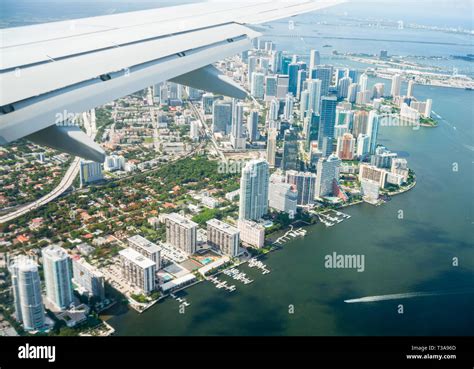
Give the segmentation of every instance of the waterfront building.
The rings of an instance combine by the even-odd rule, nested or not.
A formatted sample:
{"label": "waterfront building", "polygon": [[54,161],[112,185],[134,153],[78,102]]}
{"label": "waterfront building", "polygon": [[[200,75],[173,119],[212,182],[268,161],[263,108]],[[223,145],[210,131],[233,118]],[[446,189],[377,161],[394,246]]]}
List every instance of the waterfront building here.
{"label": "waterfront building", "polygon": [[193,254],[196,252],[197,240],[197,230],[198,224],[177,213],[165,214],[166,240],[167,243],[177,248],[182,250],[188,254]]}
{"label": "waterfront building", "polygon": [[268,198],[269,176],[269,168],[268,164],[265,160],[259,159],[257,160],[252,160],[247,163],[242,171],[240,186],[241,191],[239,209],[239,219],[244,219],[257,220],[259,219],[268,212]]}
{"label": "waterfront building", "polygon": [[392,81],[391,88],[391,95],[393,98],[397,96],[400,96],[401,90],[401,86],[402,78],[400,74],[395,74],[392,76],[391,83]]}
{"label": "waterfront building", "polygon": [[403,180],[405,183],[408,179],[409,171],[407,164],[407,160],[403,158],[393,158],[392,161],[391,172],[399,175],[403,176]]}
{"label": "waterfront building", "polygon": [[162,248],[156,244],[139,235],[135,235],[127,239],[129,247],[133,249],[146,257],[151,260],[155,262],[157,270],[161,269],[161,252]]}
{"label": "waterfront building", "polygon": [[47,300],[57,308],[61,310],[67,309],[73,302],[73,294],[71,281],[72,277],[71,262],[70,258],[66,251],[57,245],[53,244],[42,249],[42,257]]}
{"label": "waterfront building", "polygon": [[232,122],[232,105],[230,101],[225,101],[215,100],[213,106],[212,129],[213,133],[220,132],[225,134],[229,133]]}
{"label": "waterfront building", "polygon": [[410,126],[418,126],[420,122],[420,114],[418,110],[409,106],[405,103],[402,103],[400,111],[400,123],[403,127],[403,125]]}
{"label": "waterfront building", "polygon": [[297,193],[297,205],[307,205],[315,203],[314,202],[316,174],[308,172],[286,171],[286,182],[296,187]]}
{"label": "waterfront building", "polygon": [[371,157],[371,165],[374,165],[379,168],[391,168],[392,164],[392,160],[396,158],[398,153],[394,153],[388,150],[383,146],[380,146],[376,147],[375,152]]}
{"label": "waterfront building", "polygon": [[363,179],[367,179],[378,182],[380,188],[384,188],[386,183],[387,177],[388,172],[384,169],[378,168],[372,165],[365,164],[361,164],[359,168],[359,181],[362,181]]}
{"label": "waterfront building", "polygon": [[331,155],[327,158],[321,157],[317,164],[317,171],[315,187],[315,198],[321,198],[326,196],[330,196],[333,192],[334,184],[335,180],[337,183],[339,176],[339,168],[342,161],[335,155]]}
{"label": "waterfront building", "polygon": [[367,134],[370,138],[370,154],[376,153],[375,152],[375,151],[377,140],[379,125],[379,115],[378,115],[376,110],[371,110],[369,113],[367,123]]}
{"label": "waterfront building", "polygon": [[270,178],[269,189],[269,207],[281,212],[292,214],[296,214],[297,202],[298,198],[298,194],[295,187],[288,183],[283,182],[278,178],[276,176],[280,177],[274,173]]}
{"label": "waterfront building", "polygon": [[237,228],[230,225],[217,219],[212,219],[206,222],[207,226],[207,244],[213,248],[217,248],[223,254],[228,256],[233,257],[237,256],[239,252],[240,232]]}
{"label": "waterfront building", "polygon": [[265,236],[265,230],[264,226],[254,221],[250,220],[244,220],[240,219],[242,220],[238,220],[238,227],[240,234],[241,241],[253,247],[260,248],[264,246]]}
{"label": "waterfront building", "polygon": [[155,290],[156,284],[155,285],[156,264],[155,262],[147,258],[132,248],[126,248],[126,249],[119,251],[119,255],[121,263],[122,275],[125,280],[133,287],[138,289],[142,294],[148,294]]}
{"label": "waterfront building", "polygon": [[362,158],[363,158],[370,153],[370,137],[369,135],[360,133],[358,136],[357,141],[357,149],[356,153],[357,157]]}
{"label": "waterfront building", "polygon": [[337,154],[341,160],[352,160],[354,156],[355,146],[355,140],[352,134],[350,133],[346,133],[337,139]]}
{"label": "waterfront building", "polygon": [[18,322],[22,323],[23,327],[26,331],[34,331],[41,330],[45,324],[45,313],[42,299],[40,278],[37,263],[31,258],[22,255],[14,257],[9,265],[9,270],[11,277],[15,311],[15,317]]}
{"label": "waterfront building", "polygon": [[363,196],[363,200],[370,203],[374,204],[378,201],[379,197],[380,187],[379,189],[379,184],[377,181],[368,179],[362,179],[361,182],[361,195]]}
{"label": "waterfront building", "polygon": [[86,160],[80,160],[80,186],[82,187],[90,183],[96,182],[102,180],[103,178],[102,168],[102,164],[97,162]]}
{"label": "waterfront building", "polygon": [[415,81],[412,79],[411,78],[408,82],[407,91],[407,97],[413,97],[414,95],[413,96]]}
{"label": "waterfront building", "polygon": [[72,282],[77,286],[78,290],[81,294],[86,294],[90,297],[93,297],[102,300],[105,298],[105,293],[104,276],[98,269],[91,265],[83,258],[76,256],[72,258],[73,276]]}

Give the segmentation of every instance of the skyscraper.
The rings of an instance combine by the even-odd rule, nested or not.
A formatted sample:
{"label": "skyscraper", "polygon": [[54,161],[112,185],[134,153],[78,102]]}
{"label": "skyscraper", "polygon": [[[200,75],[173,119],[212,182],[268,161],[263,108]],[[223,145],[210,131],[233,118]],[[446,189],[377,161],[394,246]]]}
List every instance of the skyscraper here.
{"label": "skyscraper", "polygon": [[[328,97],[324,95],[321,100],[321,109],[319,130],[318,137],[318,148],[323,152],[323,156],[329,156],[332,152],[332,140],[334,137],[334,128],[335,124],[336,112],[337,100],[335,96]],[[326,150],[322,150],[324,145],[324,140],[326,140]]]}
{"label": "skyscraper", "polygon": [[249,138],[249,139],[252,143],[258,139],[258,123],[259,117],[258,110],[251,110],[248,116],[247,123],[247,127]]}
{"label": "skyscraper", "polygon": [[147,294],[151,293],[155,289],[156,283],[155,285],[156,264],[152,261],[135,250],[131,248],[127,248],[120,251],[119,252],[122,270],[122,277],[134,287],[139,289],[141,293]]}
{"label": "skyscraper", "polygon": [[350,133],[346,133],[337,139],[337,154],[341,160],[352,160],[354,155],[355,147],[355,140],[352,134]]}
{"label": "skyscraper", "polygon": [[401,88],[401,80],[402,82],[401,75],[399,74],[395,74],[392,76],[391,95],[393,97],[400,96]]}
{"label": "skyscraper", "polygon": [[298,145],[296,133],[291,129],[286,131],[284,137],[283,150],[283,154],[282,158],[281,167],[284,170],[298,170]]}
{"label": "skyscraper", "polygon": [[42,300],[40,279],[38,271],[38,267],[35,261],[25,256],[16,256],[9,265],[9,271],[11,275],[12,285],[14,298],[15,314],[16,319],[23,324],[25,330],[30,331],[39,330],[44,327],[45,321],[45,314]]}
{"label": "skyscraper", "polygon": [[76,255],[73,258],[72,264],[73,268],[73,280],[72,280],[81,294],[87,294],[88,296],[97,298],[101,300],[105,298],[104,276],[98,269],[91,265],[84,259]]}
{"label": "skyscraper", "polygon": [[338,181],[340,163],[340,159],[335,155],[331,155],[327,158],[320,158],[317,165],[317,172],[315,190],[315,198],[321,198],[326,196],[330,196],[333,192],[333,187],[334,181]]}
{"label": "skyscraper", "polygon": [[[243,135],[243,122],[244,108],[244,104],[240,102],[236,102],[234,99],[233,104],[233,109],[232,120],[231,135],[230,139],[233,149],[245,149],[245,138]],[[254,73],[254,77],[255,75],[258,73]]]}
{"label": "skyscraper", "polygon": [[354,113],[353,124],[353,129],[352,134],[353,132],[354,137],[358,137],[360,133],[365,134],[367,133],[368,113],[365,111],[361,110]]}
{"label": "skyscraper", "polygon": [[310,51],[310,62],[309,69],[311,70],[315,68],[316,66],[320,64],[320,56],[319,51],[313,49],[313,50]]}
{"label": "skyscraper", "polygon": [[267,161],[270,167],[275,167],[276,151],[276,144],[278,132],[276,128],[270,128],[268,129],[267,138],[267,147],[266,151],[267,155]]}
{"label": "skyscraper", "polygon": [[46,289],[46,294],[49,301],[57,308],[63,310],[68,308],[73,302],[73,296],[71,280],[72,278],[71,261],[69,256],[65,250],[57,245],[51,245],[42,249],[42,254],[44,274]]}
{"label": "skyscraper", "polygon": [[320,114],[321,93],[322,85],[322,81],[318,79],[315,79],[308,81],[308,91],[309,95],[308,100],[308,108],[309,112],[313,112],[316,114]]}
{"label": "skyscraper", "polygon": [[306,133],[306,149],[308,150],[310,149],[310,145],[312,141],[317,141],[318,139],[320,120],[320,116],[315,114],[316,113],[310,113],[312,114],[308,117],[309,119]]}
{"label": "skyscraper", "polygon": [[197,228],[198,224],[177,213],[171,213],[165,215],[166,239],[167,243],[177,248],[182,250],[188,254],[192,254],[196,252],[197,240]]}
{"label": "skyscraper", "polygon": [[236,257],[239,251],[240,236],[240,232],[237,228],[230,225],[217,219],[212,219],[207,222],[207,241],[208,245],[219,250],[225,255],[232,257]]}
{"label": "skyscraper", "polygon": [[303,91],[307,76],[307,72],[305,69],[301,69],[300,67],[300,69],[298,72],[297,82],[296,95],[295,97],[299,100],[301,95],[302,90]]}
{"label": "skyscraper", "polygon": [[252,57],[248,57],[248,64],[247,62],[248,68],[247,72],[248,74],[248,81],[251,82],[252,80],[252,75],[255,71],[257,67],[258,63],[258,58],[255,56],[250,56]]}
{"label": "skyscraper", "polygon": [[277,98],[282,99],[287,95],[289,88],[289,79],[288,75],[278,75],[277,78]]}
{"label": "skyscraper", "polygon": [[277,95],[277,77],[275,76],[266,76],[265,79],[265,101],[270,101],[276,97]]}
{"label": "skyscraper", "polygon": [[102,164],[92,161],[84,160],[80,160],[80,186],[82,187],[89,183],[91,183],[102,180],[103,178],[102,168]]}
{"label": "skyscraper", "polygon": [[320,79],[321,81],[321,96],[325,96],[328,95],[329,91],[329,87],[331,84],[332,78],[332,74],[333,72],[332,67],[326,66],[319,66],[311,70],[311,79]]}
{"label": "skyscraper", "polygon": [[269,111],[269,117],[270,121],[276,121],[279,117],[279,113],[280,105],[278,100],[276,99],[272,99],[274,100],[271,100]]}
{"label": "skyscraper", "polygon": [[260,159],[249,161],[242,171],[240,186],[240,196],[239,219],[244,219],[257,220],[259,219],[268,212],[268,197],[269,175],[269,168],[268,164],[265,160]]}
{"label": "skyscraper", "polygon": [[284,116],[286,120],[291,121],[293,117],[293,111],[294,99],[292,94],[290,93],[288,94],[287,94],[285,99]]}
{"label": "skyscraper", "polygon": [[413,95],[414,87],[415,83],[413,79],[410,79],[408,82],[407,93],[407,97],[413,97]]}
{"label": "skyscraper", "polygon": [[269,191],[269,207],[279,211],[291,214],[296,214],[297,208],[297,203],[298,197],[296,189],[293,189],[292,185],[288,183],[272,180],[273,174],[270,178]]}
{"label": "skyscraper", "polygon": [[286,171],[286,182],[296,187],[298,196],[297,197],[297,205],[306,205],[314,203],[315,186],[316,174],[308,172]]}
{"label": "skyscraper", "polygon": [[358,135],[357,142],[357,148],[356,155],[360,158],[362,158],[369,154],[370,150],[370,138],[371,137],[366,134],[361,133]]}
{"label": "skyscraper", "polygon": [[288,66],[288,75],[289,79],[288,92],[293,94],[293,97],[297,95],[298,75],[299,69],[300,67],[298,63],[290,63]]}
{"label": "skyscraper", "polygon": [[368,80],[368,75],[366,73],[362,73],[359,78],[359,90],[361,91],[365,91],[367,90]]}
{"label": "skyscraper", "polygon": [[228,101],[221,101],[215,100],[213,106],[213,115],[212,132],[222,132],[225,134],[229,133],[232,121],[232,104]]}
{"label": "skyscraper", "polygon": [[347,101],[352,102],[350,103],[355,103],[356,101],[357,94],[359,85],[356,83],[352,83],[349,85],[347,97]]}
{"label": "skyscraper", "polygon": [[374,154],[376,149],[378,132],[379,124],[379,115],[378,115],[376,110],[371,110],[369,113],[368,117],[367,130],[367,134],[370,138],[370,154]]}
{"label": "skyscraper", "polygon": [[348,94],[349,85],[352,83],[352,79],[349,77],[343,77],[339,79],[337,86],[337,92],[338,98],[347,98]]}
{"label": "skyscraper", "polygon": [[204,93],[202,97],[202,103],[204,114],[212,114],[213,108],[214,99],[214,95],[211,93]]}
{"label": "skyscraper", "polygon": [[308,90],[305,90],[301,92],[300,99],[300,119],[303,119],[306,115],[307,112],[309,108],[309,94]]}
{"label": "skyscraper", "polygon": [[265,90],[264,89],[264,84],[265,76],[263,73],[259,72],[255,72],[252,74],[251,85],[251,95],[258,99],[263,99],[264,97]]}

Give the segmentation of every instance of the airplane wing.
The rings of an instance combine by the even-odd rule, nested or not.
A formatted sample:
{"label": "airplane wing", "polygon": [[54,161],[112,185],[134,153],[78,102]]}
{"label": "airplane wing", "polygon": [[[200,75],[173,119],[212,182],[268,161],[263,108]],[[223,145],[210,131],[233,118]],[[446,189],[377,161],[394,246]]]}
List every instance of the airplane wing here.
{"label": "airplane wing", "polygon": [[48,23],[0,30],[0,146],[24,137],[32,141],[99,162],[104,160],[105,152],[83,132],[76,129],[56,125],[70,117],[155,84],[168,80],[205,90],[243,99],[247,93],[238,85],[218,72],[211,64],[219,60],[251,48],[251,40],[261,35],[247,26],[288,17],[338,4],[344,0],[301,0],[267,1],[252,2],[208,2],[111,15]]}

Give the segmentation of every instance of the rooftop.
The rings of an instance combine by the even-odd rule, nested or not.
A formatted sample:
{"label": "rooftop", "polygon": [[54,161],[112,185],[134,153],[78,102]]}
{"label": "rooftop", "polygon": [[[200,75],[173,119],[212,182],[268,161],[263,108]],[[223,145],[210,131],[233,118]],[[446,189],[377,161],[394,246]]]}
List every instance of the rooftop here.
{"label": "rooftop", "polygon": [[127,248],[127,249],[122,250],[119,252],[120,256],[124,257],[135,264],[144,269],[151,267],[156,265],[156,263],[131,248]]}

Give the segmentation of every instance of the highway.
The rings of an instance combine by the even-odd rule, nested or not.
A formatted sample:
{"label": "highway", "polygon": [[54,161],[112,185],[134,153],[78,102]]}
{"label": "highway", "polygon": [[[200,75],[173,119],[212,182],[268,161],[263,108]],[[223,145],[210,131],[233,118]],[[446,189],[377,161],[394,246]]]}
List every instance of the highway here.
{"label": "highway", "polygon": [[[31,203],[24,205],[12,212],[0,217],[0,224],[11,221],[23,215],[48,203],[60,196],[62,194],[73,184],[74,180],[79,172],[80,162],[80,157],[75,157],[61,181],[51,192],[35,201]],[[85,112],[83,115],[84,124],[87,134],[93,138],[95,137],[96,131],[94,128],[95,122],[95,113],[90,120]]]}

